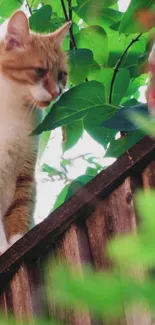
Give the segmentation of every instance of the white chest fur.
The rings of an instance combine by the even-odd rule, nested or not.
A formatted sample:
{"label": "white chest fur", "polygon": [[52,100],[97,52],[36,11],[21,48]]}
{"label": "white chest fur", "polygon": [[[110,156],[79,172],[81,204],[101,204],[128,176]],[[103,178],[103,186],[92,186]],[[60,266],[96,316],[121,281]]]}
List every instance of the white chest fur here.
{"label": "white chest fur", "polygon": [[19,97],[19,91],[22,93],[22,87],[18,87],[15,83],[9,84],[11,83],[0,75],[0,214],[3,216],[11,203],[14,195],[17,177],[24,163],[25,156],[32,153],[32,151],[37,149],[37,139],[29,135],[34,128],[34,117],[32,113],[29,109],[24,106],[24,102],[21,93]]}

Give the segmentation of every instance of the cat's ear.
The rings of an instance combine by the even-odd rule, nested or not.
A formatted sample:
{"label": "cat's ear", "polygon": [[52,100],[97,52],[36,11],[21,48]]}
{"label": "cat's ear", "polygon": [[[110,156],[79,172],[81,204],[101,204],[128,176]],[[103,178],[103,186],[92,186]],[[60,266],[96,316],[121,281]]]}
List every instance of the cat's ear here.
{"label": "cat's ear", "polygon": [[70,28],[72,23],[73,22],[69,21],[66,23],[61,27],[54,32],[49,36],[56,44],[61,45]]}
{"label": "cat's ear", "polygon": [[30,34],[29,29],[29,25],[28,20],[24,12],[22,11],[17,11],[10,19],[8,23],[7,30],[5,37],[5,46],[7,50],[12,50],[10,49],[16,48],[23,47],[26,41]]}

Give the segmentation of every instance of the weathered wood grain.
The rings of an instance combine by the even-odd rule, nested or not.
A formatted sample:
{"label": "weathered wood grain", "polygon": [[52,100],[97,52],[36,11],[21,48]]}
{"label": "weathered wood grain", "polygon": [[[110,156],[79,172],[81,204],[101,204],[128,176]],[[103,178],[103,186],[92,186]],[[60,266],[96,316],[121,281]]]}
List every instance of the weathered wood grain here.
{"label": "weathered wood grain", "polygon": [[[123,234],[131,232],[136,232],[137,226],[137,220],[135,212],[134,203],[134,193],[136,189],[142,186],[141,178],[131,178],[129,177],[114,191],[105,199],[100,202],[96,210],[92,215],[88,217],[86,222],[87,226],[90,245],[91,251],[96,269],[108,269],[112,266],[113,262],[109,260],[106,251],[106,245],[113,236]],[[138,324],[147,324],[150,320],[150,316],[147,311],[137,313],[134,309],[130,313],[126,310],[124,310],[124,320],[116,322],[117,325],[120,324],[134,325]],[[109,325],[112,323],[107,320],[104,324]],[[141,277],[143,273],[139,272],[139,276]]]}
{"label": "weathered wood grain", "polygon": [[0,295],[0,312],[4,314],[7,319],[9,315],[9,314],[13,312],[12,297],[12,293],[8,284],[5,288],[6,289],[2,291]]}
{"label": "weathered wood grain", "polygon": [[144,189],[151,188],[155,188],[155,160],[153,160],[144,170],[142,174],[143,183],[144,187]]}
{"label": "weathered wood grain", "polygon": [[21,265],[19,269],[13,277],[10,283],[11,290],[12,292],[13,312],[14,315],[17,320],[21,321],[24,319],[30,320],[32,323],[33,316],[32,297],[31,297],[29,281],[28,277],[27,268],[25,265]]}
{"label": "weathered wood grain", "polygon": [[31,298],[33,314],[33,317],[43,317],[47,318],[49,316],[46,298],[46,294],[44,286],[44,275],[46,263],[46,259],[44,259],[44,264],[42,263],[42,259],[37,259],[33,260],[27,264],[27,270],[29,283],[29,287]]}
{"label": "weathered wood grain", "polygon": [[86,222],[88,231],[89,240],[94,263],[97,269],[103,268],[107,268],[111,264],[107,256],[106,251],[106,244],[114,235],[123,233],[127,233],[136,230],[136,219],[135,215],[133,198],[134,194],[134,184],[136,184],[136,188],[141,185],[141,181],[134,178],[127,178],[121,185],[106,198],[101,201],[98,205],[95,212],[88,217]]}
{"label": "weathered wood grain", "polygon": [[[12,310],[16,318],[20,320],[26,317],[31,322],[35,315],[44,315],[49,312],[50,316],[59,316],[60,319],[65,321],[67,325],[98,325],[102,323],[91,318],[88,312],[71,312],[63,309],[59,309],[52,303],[49,307],[47,302],[39,298],[39,294],[44,299],[45,292],[43,286],[44,282],[40,275],[40,266],[37,261],[44,255],[44,251],[48,251],[51,256],[56,253],[59,257],[63,257],[78,268],[81,273],[85,264],[90,264],[97,269],[105,269],[112,266],[113,261],[110,261],[106,254],[105,247],[108,241],[116,234],[123,234],[132,231],[136,231],[137,223],[137,219],[135,213],[133,196],[135,188],[141,184],[141,172],[143,181],[145,188],[155,186],[155,164],[153,161],[155,157],[155,142],[149,138],[145,138],[130,150],[105,171],[96,176],[92,181],[81,189],[71,198],[66,203],[51,214],[41,223],[35,227],[19,241],[8,250],[5,254],[0,257],[0,281],[1,287],[0,306],[5,312],[7,317],[8,311]],[[137,316],[135,312],[129,314],[125,309],[125,319],[121,322],[117,322],[117,325],[123,324],[127,325],[146,324],[150,321],[146,312]],[[109,321],[104,321],[103,325],[110,325]],[[9,283],[10,290],[6,289]]]}
{"label": "weathered wood grain", "polygon": [[52,245],[57,239],[69,226],[73,222],[82,216],[85,218],[95,211],[97,203],[96,200],[100,197],[105,197],[116,188],[117,188],[126,177],[134,173],[138,173],[154,159],[155,155],[155,142],[149,138],[146,137],[121,157],[103,173],[102,172],[98,175],[88,184],[80,190],[62,206],[57,209],[47,218],[41,223],[35,227],[13,246],[10,250],[0,257],[0,280],[3,284],[6,278],[16,271],[16,269],[24,259],[30,258],[33,256],[38,256],[38,252],[40,253],[46,245]]}
{"label": "weathered wood grain", "polygon": [[[82,225],[73,224],[60,241],[56,252],[57,256],[60,260],[65,260],[71,264],[75,268],[79,270],[79,272],[83,272],[83,267],[86,263],[90,263],[91,262],[91,258],[89,249],[89,245],[87,235],[85,231],[85,227],[82,223]],[[92,325],[89,313],[83,310],[77,311],[79,312],[74,312],[70,310],[66,310],[62,309],[61,312],[61,317],[60,314],[60,308],[59,311],[59,315],[61,320],[65,321],[65,324],[72,325]]]}

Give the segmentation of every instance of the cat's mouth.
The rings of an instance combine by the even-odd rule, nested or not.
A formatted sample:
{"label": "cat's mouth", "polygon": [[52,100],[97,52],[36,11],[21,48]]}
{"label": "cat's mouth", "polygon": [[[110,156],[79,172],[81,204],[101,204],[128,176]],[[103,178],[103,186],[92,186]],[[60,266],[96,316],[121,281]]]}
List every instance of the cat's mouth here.
{"label": "cat's mouth", "polygon": [[52,101],[53,100],[37,100],[29,94],[27,97],[26,95],[24,99],[25,101],[28,105],[32,105],[37,108],[45,108],[49,106]]}
{"label": "cat's mouth", "polygon": [[41,108],[45,108],[50,105],[51,101],[37,101],[36,103],[36,107]]}

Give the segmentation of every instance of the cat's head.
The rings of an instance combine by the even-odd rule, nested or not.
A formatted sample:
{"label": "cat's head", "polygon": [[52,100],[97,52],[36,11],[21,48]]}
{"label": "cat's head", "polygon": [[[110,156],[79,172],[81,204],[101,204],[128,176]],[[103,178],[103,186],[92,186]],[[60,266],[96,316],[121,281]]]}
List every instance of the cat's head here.
{"label": "cat's head", "polygon": [[16,83],[24,89],[24,94],[25,101],[38,107],[46,107],[60,95],[66,86],[67,76],[67,67],[66,56],[61,47],[63,41],[68,31],[71,24],[70,22],[67,23],[53,33],[47,34],[43,34],[31,33],[29,27],[28,20],[25,14],[21,11],[17,11],[10,19],[8,25],[6,34],[0,48],[0,69],[2,73],[7,79]]}

